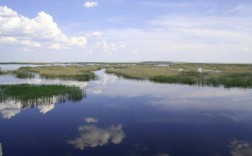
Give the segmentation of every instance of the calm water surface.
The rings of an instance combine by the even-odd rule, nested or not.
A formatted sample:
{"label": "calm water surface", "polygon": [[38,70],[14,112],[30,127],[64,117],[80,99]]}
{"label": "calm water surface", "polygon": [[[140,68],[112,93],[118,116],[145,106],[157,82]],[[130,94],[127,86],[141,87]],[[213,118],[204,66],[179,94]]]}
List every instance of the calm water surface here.
{"label": "calm water surface", "polygon": [[79,86],[86,92],[86,96],[79,102],[66,101],[62,102],[56,97],[52,97],[50,102],[42,102],[32,107],[25,106],[18,101],[5,101],[0,104],[0,140],[3,156],[56,156],[111,155],[130,156],[134,155],[169,156],[247,156],[252,155],[252,90],[238,89],[230,89],[206,87],[179,85],[158,84],[146,81],[140,81],[120,79],[115,76],[105,74],[104,71],[98,71],[99,80],[88,82],[65,81],[55,80],[42,80],[38,76],[34,79],[21,80],[10,76],[0,76],[0,84],[15,84],[20,83],[43,84],[58,84],[75,85]]}
{"label": "calm water surface", "polygon": [[41,65],[26,64],[0,64],[0,69],[5,70],[16,70],[21,67],[27,67],[25,66],[32,67],[36,67]]}

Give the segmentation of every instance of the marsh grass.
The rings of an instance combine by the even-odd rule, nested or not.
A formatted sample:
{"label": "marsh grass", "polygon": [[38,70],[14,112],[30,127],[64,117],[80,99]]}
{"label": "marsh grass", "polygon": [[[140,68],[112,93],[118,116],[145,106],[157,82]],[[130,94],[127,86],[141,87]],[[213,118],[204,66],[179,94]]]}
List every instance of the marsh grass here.
{"label": "marsh grass", "polygon": [[207,80],[204,81],[204,84],[208,85],[217,86],[223,86],[227,88],[237,87],[242,88],[252,88],[252,73],[227,73],[215,78],[211,78]]}
{"label": "marsh grass", "polygon": [[13,71],[6,71],[0,70],[0,75],[13,74]]}
{"label": "marsh grass", "polygon": [[30,71],[25,71],[19,70],[21,71],[16,71],[12,73],[14,74],[16,78],[25,79],[30,78],[34,78],[35,77],[35,73],[29,72]]}
{"label": "marsh grass", "polygon": [[96,79],[96,75],[92,72],[82,72],[84,73],[79,73],[75,75],[51,75],[43,74],[39,75],[43,78],[50,79],[55,79],[70,80],[83,81],[87,81],[94,80]]}
{"label": "marsh grass", "polygon": [[159,67],[152,65],[137,65],[135,66],[130,66],[117,68],[116,66],[111,68],[107,68],[106,71],[106,73],[111,74],[113,73],[114,74],[122,76],[126,78],[139,79],[148,79],[151,77],[161,75],[173,75],[177,73],[168,68],[163,67]]}
{"label": "marsh grass", "polygon": [[38,73],[42,78],[53,79],[74,80],[79,81],[87,81],[96,79],[95,73],[91,72],[100,69],[100,67],[96,66],[75,66],[71,65],[73,66],[49,66],[31,67],[22,67],[18,69],[18,71],[22,71]]}
{"label": "marsh grass", "polygon": [[[144,65],[130,66],[122,68],[117,68],[115,67],[106,69],[106,73],[133,79],[139,79],[148,80],[159,83],[171,83],[192,85],[211,86],[217,87],[222,86],[229,88],[233,87],[244,88],[252,88],[252,65],[238,65],[216,64],[172,64],[166,67],[159,67],[152,65]],[[203,71],[199,71],[200,68]]]}
{"label": "marsh grass", "polygon": [[223,86],[227,88],[237,87],[240,88],[252,88],[252,75],[250,74],[225,74],[218,77],[212,77],[207,74],[196,74],[192,75],[185,72],[174,76],[157,76],[150,78],[150,81],[161,83],[170,83],[183,84],[194,85],[196,84],[202,86],[211,86],[218,87]]}
{"label": "marsh grass", "polygon": [[39,85],[23,84],[20,84],[16,85],[0,85],[0,102],[6,100],[18,100],[23,102],[24,103],[29,103],[29,101],[33,101],[35,102],[39,99],[43,99],[49,98],[54,96],[58,96],[67,97],[67,100],[76,101],[80,101],[83,97],[85,95],[82,90],[78,87],[71,86],[57,85]]}
{"label": "marsh grass", "polygon": [[[246,88],[252,88],[252,65],[246,64],[213,64],[191,63],[170,63],[166,66],[158,66],[155,64],[133,64],[135,65],[127,64],[107,64],[102,66],[100,65],[90,65],[80,66],[76,65],[62,66],[51,66],[29,67],[23,67],[19,69],[15,72],[18,78],[29,78],[33,76],[31,73],[38,73],[41,77],[49,79],[78,80],[76,81],[87,81],[97,79],[93,71],[105,68],[107,74],[112,74],[129,79],[140,80],[148,80],[159,83],[173,83],[194,85],[211,86],[237,87]],[[4,71],[0,71],[4,74],[9,72]]]}
{"label": "marsh grass", "polygon": [[204,73],[193,72],[189,71],[191,72],[181,72],[178,74],[177,75],[165,76],[164,75],[154,76],[148,79],[155,82],[164,83],[170,83],[187,84],[191,85],[195,84],[199,84],[202,81],[206,79],[204,78],[208,75]]}

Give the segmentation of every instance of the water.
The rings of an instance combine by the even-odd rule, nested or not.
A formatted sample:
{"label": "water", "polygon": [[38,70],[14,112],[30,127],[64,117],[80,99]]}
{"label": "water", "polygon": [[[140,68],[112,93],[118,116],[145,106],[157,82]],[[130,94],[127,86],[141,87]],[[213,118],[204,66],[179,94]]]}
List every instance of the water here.
{"label": "water", "polygon": [[52,97],[51,103],[43,103],[35,107],[25,107],[17,101],[9,101],[4,103],[0,103],[0,140],[4,156],[18,156],[22,155],[29,156],[56,156],[111,155],[122,155],[129,156],[131,155],[172,156],[245,156],[252,155],[252,90],[215,88],[211,87],[205,87],[181,85],[158,84],[147,81],[128,80],[122,79],[112,75],[105,74],[104,71],[98,71],[99,80],[88,82],[82,82],[54,80],[44,80],[39,78],[24,80],[17,79],[10,76],[0,76],[0,80],[1,84],[12,83],[61,84],[74,85],[81,86],[87,95],[80,102],[66,101],[64,102],[58,101],[57,97]]}
{"label": "water", "polygon": [[29,64],[0,64],[0,69],[3,70],[16,70],[21,67],[28,67],[26,66],[31,67],[36,67],[41,65]]}
{"label": "water", "polygon": [[72,64],[62,63],[55,63],[49,64],[49,63],[47,64],[41,64],[43,65],[37,64],[0,64],[0,69],[3,70],[16,70],[21,67],[35,67],[49,65],[47,66],[54,65],[56,66],[57,65],[63,66],[72,65],[78,65],[80,64],[70,63]]}

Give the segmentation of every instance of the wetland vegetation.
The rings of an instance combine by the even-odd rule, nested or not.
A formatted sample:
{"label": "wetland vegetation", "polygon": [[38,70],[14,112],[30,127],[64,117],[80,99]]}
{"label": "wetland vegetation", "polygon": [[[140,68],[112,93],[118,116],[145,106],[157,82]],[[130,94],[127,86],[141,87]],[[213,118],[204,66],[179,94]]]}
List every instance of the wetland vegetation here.
{"label": "wetland vegetation", "polygon": [[14,72],[15,77],[18,78],[23,79],[30,78],[34,78],[35,77],[35,73],[27,71],[24,71],[18,70]]}
{"label": "wetland vegetation", "polygon": [[85,96],[85,93],[78,87],[73,86],[57,85],[42,85],[22,84],[18,84],[14,85],[0,85],[0,102],[7,100],[10,100],[21,101],[21,103],[29,103],[38,101],[38,99],[46,99],[55,96],[61,97],[62,100],[79,101]]}
{"label": "wetland vegetation", "polygon": [[159,83],[172,83],[193,85],[222,86],[227,87],[227,88],[231,87],[252,88],[252,65],[246,65],[240,64],[242,65],[236,64],[238,65],[230,64],[188,64],[190,63],[185,64],[175,63],[176,64],[171,64],[163,66],[158,66],[153,64],[145,65],[140,65],[121,67],[111,67],[106,70],[107,73],[110,73],[127,78],[137,79],[148,80]]}
{"label": "wetland vegetation", "polygon": [[143,80],[148,80],[159,83],[171,83],[192,85],[211,86],[217,87],[222,86],[229,88],[229,87],[248,88],[252,88],[252,65],[248,64],[212,64],[190,63],[181,63],[161,62],[161,65],[157,62],[147,62],[142,63],[136,63],[132,64],[128,63],[115,63],[103,64],[105,63],[90,65],[72,65],[70,64],[65,66],[59,65],[48,65],[44,66],[32,67],[22,67],[14,71],[0,71],[0,74],[14,74],[18,78],[34,78],[36,73],[42,77],[42,78],[51,79],[74,80],[79,81],[84,81],[95,80],[96,78],[94,71],[101,69],[106,69],[106,73],[110,74],[114,74],[125,78]]}
{"label": "wetland vegetation", "polygon": [[79,66],[75,65],[65,66],[58,65],[54,66],[50,66],[30,67],[22,67],[15,71],[16,75],[26,78],[30,78],[33,74],[31,73],[36,73],[40,75],[42,78],[51,79],[59,79],[68,80],[85,81],[94,80],[96,77],[93,71],[100,69],[100,67],[96,66]]}
{"label": "wetland vegetation", "polygon": [[[32,152],[29,147],[35,142],[39,143],[38,147],[44,151],[43,155],[48,155],[47,149],[57,144],[57,148],[52,149],[59,155],[64,155],[67,149],[71,155],[101,155],[107,147],[109,149],[121,146],[118,153],[112,153],[107,155],[121,155],[132,147],[135,152],[129,154],[149,155],[157,155],[159,151],[164,151],[164,155],[168,155],[172,152],[165,150],[170,149],[178,155],[197,155],[216,154],[214,148],[227,154],[231,152],[241,153],[250,149],[251,145],[251,109],[251,89],[239,89],[243,88],[251,88],[251,65],[223,65],[203,64],[153,63],[137,63],[133,64],[112,64],[52,66],[24,67],[11,71],[1,71],[7,76],[1,76],[0,95],[0,119],[3,131],[1,136],[5,154],[18,155],[23,151],[25,156]],[[84,82],[89,80],[82,77],[83,73],[92,74],[91,77],[98,77],[96,81]],[[180,85],[158,85],[149,81],[159,83],[172,83]],[[144,148],[148,144],[148,151],[142,153],[137,149]],[[186,146],[190,150],[184,151],[175,149]],[[191,87],[186,85],[202,85],[205,87]],[[13,147],[13,142],[24,143]],[[148,80],[148,81],[133,81],[127,79]],[[139,142],[139,145],[131,145],[130,143]],[[157,142],[161,142],[160,147],[155,146]],[[51,138],[53,145],[47,143]],[[194,149],[203,149],[195,153]],[[226,89],[218,86],[231,87]],[[121,76],[128,79],[117,78]],[[245,147],[240,150],[240,145]],[[16,133],[17,129],[22,133]],[[159,133],[158,137],[154,131]],[[188,137],[193,138],[188,141]],[[219,148],[220,144],[224,148]],[[13,152],[13,148],[18,149]],[[173,146],[175,141],[177,145]]]}

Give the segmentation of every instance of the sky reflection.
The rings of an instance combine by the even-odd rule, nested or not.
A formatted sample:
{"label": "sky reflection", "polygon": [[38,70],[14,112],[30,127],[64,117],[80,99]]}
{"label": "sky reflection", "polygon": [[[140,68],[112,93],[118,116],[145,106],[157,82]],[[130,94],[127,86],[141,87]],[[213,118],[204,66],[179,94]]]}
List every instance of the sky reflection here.
{"label": "sky reflection", "polygon": [[6,100],[1,102],[0,105],[0,113],[4,119],[10,119],[18,114],[22,111],[26,109],[35,107],[38,108],[41,113],[45,114],[50,111],[54,109],[56,103],[63,100],[61,96],[52,96],[54,97],[43,98],[39,98],[35,100],[29,101],[25,103],[23,101],[17,100]]}
{"label": "sky reflection", "polygon": [[248,142],[239,140],[233,140],[230,144],[231,152],[230,152],[232,156],[251,156],[252,154],[252,144]]}
{"label": "sky reflection", "polygon": [[[4,152],[8,152],[12,155],[18,155],[24,152],[31,153],[31,150],[44,155],[66,155],[66,153],[76,156],[89,155],[117,155],[178,156],[184,155],[193,156],[211,155],[228,156],[244,156],[251,155],[252,139],[251,135],[252,109],[251,103],[252,99],[252,89],[233,89],[167,84],[158,84],[147,81],[142,81],[128,80],[111,75],[106,74],[103,70],[95,72],[99,76],[97,80],[80,83],[61,81],[37,79],[30,82],[43,83],[63,83],[71,85],[82,86],[86,93],[85,99],[73,104],[67,102],[63,105],[55,105],[63,102],[56,98],[50,103],[44,103],[40,105],[33,104],[34,109],[29,109],[29,111],[25,111],[20,115],[16,115],[32,107],[25,107],[21,102],[15,101],[8,101],[0,103],[0,113],[4,119],[0,119],[3,131],[0,135],[1,142],[4,144]],[[29,132],[23,124],[24,122],[28,123],[32,123],[34,130]],[[17,127],[21,130],[19,134],[15,133]],[[29,80],[19,80],[26,83]],[[13,145],[17,150],[13,152]],[[9,118],[13,120],[3,120]],[[20,144],[14,144],[15,141]],[[49,154],[48,151],[54,151]]]}
{"label": "sky reflection", "polygon": [[88,82],[82,81],[63,80],[57,79],[44,79],[42,78],[38,75],[37,74],[35,78],[27,79],[20,79],[15,77],[11,75],[0,75],[0,85],[3,84],[34,84],[38,85],[42,84],[51,85],[62,85],[73,86],[77,86],[84,90],[85,89],[86,89]]}
{"label": "sky reflection", "polygon": [[225,88],[205,87],[197,86],[179,85],[173,84],[157,84],[152,82],[146,81],[141,81],[129,80],[117,77],[113,75],[108,75],[103,73],[103,71],[96,72],[99,76],[99,80],[90,83],[90,86],[95,86],[90,89],[90,94],[99,94],[111,97],[126,97],[131,98],[144,96],[150,100],[149,104],[159,107],[162,109],[174,109],[178,110],[193,109],[205,109],[209,110],[224,109],[228,110],[241,109],[252,109],[251,103],[252,99],[252,89],[245,89],[233,88],[229,89]]}
{"label": "sky reflection", "polygon": [[[72,140],[68,140],[67,143],[68,143],[74,147],[81,150],[84,150],[89,147],[96,147],[103,146],[109,143],[117,144],[121,143],[126,136],[126,135],[123,130],[123,126],[121,124],[117,125],[112,125],[108,127],[104,128],[101,128],[96,126],[92,124],[86,124],[78,127],[79,136]],[[91,117],[85,119],[87,123],[93,123],[98,122],[98,120],[93,118],[89,118]]]}

